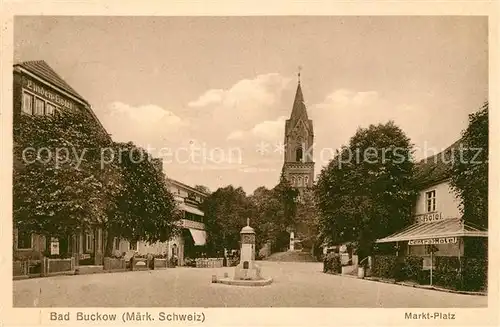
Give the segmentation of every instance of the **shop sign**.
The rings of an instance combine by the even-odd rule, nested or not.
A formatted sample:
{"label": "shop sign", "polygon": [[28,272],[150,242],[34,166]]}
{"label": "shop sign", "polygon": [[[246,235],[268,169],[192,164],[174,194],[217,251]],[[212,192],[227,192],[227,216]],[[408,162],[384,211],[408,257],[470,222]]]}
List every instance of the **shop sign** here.
{"label": "shop sign", "polygon": [[52,237],[51,239],[50,252],[51,255],[59,255],[59,240],[56,238]]}
{"label": "shop sign", "polygon": [[89,254],[80,254],[80,260],[90,259],[91,257],[91,255]]}
{"label": "shop sign", "polygon": [[442,220],[442,213],[438,212],[434,212],[436,213],[431,213],[419,215],[416,218],[418,223],[430,223]]}
{"label": "shop sign", "polygon": [[448,244],[452,244],[457,243],[457,237],[448,237],[446,238],[434,238],[415,240],[410,240],[408,241],[408,245],[431,245]]}
{"label": "shop sign", "polygon": [[181,219],[180,224],[181,228],[190,228],[202,230],[205,230],[205,226],[204,223],[194,221],[186,219]]}
{"label": "shop sign", "polygon": [[24,84],[27,89],[38,95],[43,97],[47,100],[51,101],[66,108],[73,109],[73,102],[70,101],[62,97],[37,83],[36,83],[29,79],[24,79]]}

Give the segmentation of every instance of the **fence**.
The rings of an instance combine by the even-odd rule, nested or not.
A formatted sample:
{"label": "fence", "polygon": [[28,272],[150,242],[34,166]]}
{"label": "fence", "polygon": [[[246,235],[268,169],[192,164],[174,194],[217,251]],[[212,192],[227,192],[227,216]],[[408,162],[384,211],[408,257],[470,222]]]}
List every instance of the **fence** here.
{"label": "fence", "polygon": [[75,257],[64,259],[56,259],[44,258],[42,261],[42,276],[52,276],[66,274],[75,274]]}
{"label": "fence", "polygon": [[105,257],[104,260],[104,270],[109,271],[125,271],[126,269],[126,262],[124,259],[118,258]]}
{"label": "fence", "polygon": [[199,268],[218,268],[223,267],[223,258],[197,258],[196,260],[195,258],[196,267]]}

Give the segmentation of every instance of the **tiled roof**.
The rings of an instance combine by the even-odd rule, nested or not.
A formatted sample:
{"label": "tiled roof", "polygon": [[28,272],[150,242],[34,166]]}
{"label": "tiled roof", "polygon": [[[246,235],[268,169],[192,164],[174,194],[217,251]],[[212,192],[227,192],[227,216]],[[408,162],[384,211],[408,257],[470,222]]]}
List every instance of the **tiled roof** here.
{"label": "tiled roof", "polygon": [[452,218],[430,223],[417,223],[409,226],[398,232],[384,238],[377,240],[377,243],[382,243],[404,241],[433,238],[454,237],[468,236],[471,237],[488,237],[487,230],[483,228],[475,227],[470,224],[464,222],[458,218]]}
{"label": "tiled roof", "polygon": [[451,176],[451,169],[452,159],[453,153],[460,147],[461,141],[460,139],[443,151],[437,154],[422,160],[416,164],[414,176],[419,186],[424,187],[441,181],[447,179]]}
{"label": "tiled roof", "polygon": [[35,61],[28,61],[19,63],[18,65],[41,78],[65,91],[70,94],[85,102],[88,102],[77,92],[48,65],[45,61],[41,60]]}

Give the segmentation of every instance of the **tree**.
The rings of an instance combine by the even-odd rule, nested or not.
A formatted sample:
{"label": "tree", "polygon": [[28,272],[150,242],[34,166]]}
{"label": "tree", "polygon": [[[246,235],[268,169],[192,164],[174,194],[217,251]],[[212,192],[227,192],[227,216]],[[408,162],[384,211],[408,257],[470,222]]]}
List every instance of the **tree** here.
{"label": "tree", "polygon": [[367,128],[358,130],[350,140],[349,145],[341,148],[327,167],[321,171],[315,192],[320,216],[319,222],[321,233],[326,236],[335,244],[352,241],[357,242],[360,258],[370,254],[375,240],[397,231],[410,223],[412,208],[416,194],[414,190],[413,175],[412,147],[409,140],[400,128],[392,122],[384,124],[371,125]]}
{"label": "tree", "polygon": [[48,236],[65,237],[79,231],[87,230],[106,221],[106,210],[111,201],[109,195],[119,191],[119,184],[108,183],[110,177],[100,170],[101,149],[109,146],[110,141],[89,115],[82,112],[58,112],[52,116],[16,115],[14,123],[14,154],[15,162],[13,176],[13,217],[15,226],[27,232],[32,232]]}
{"label": "tree", "polygon": [[168,190],[163,172],[158,170],[154,164],[150,155],[143,149],[130,143],[115,143],[113,149],[114,156],[113,164],[118,165],[124,187],[115,198],[115,205],[108,213],[109,218],[106,222],[105,226],[108,235],[106,249],[106,254],[110,256],[114,237],[119,237],[134,241],[145,241],[150,243],[167,241],[178,232],[177,222],[181,217],[172,194]]}
{"label": "tree", "polygon": [[297,237],[301,240],[302,247],[305,249],[309,249],[314,250],[317,246],[319,230],[319,216],[317,208],[313,189],[307,189],[302,192],[301,201],[297,203],[296,224]]}
{"label": "tree", "polygon": [[461,205],[462,216],[465,221],[487,228],[488,226],[488,154],[489,150],[488,141],[489,132],[488,127],[488,102],[486,102],[478,112],[469,115],[469,124],[466,130],[463,131],[461,140],[462,144],[459,153],[455,153],[451,171],[452,171],[451,182],[452,187],[460,199]]}
{"label": "tree", "polygon": [[206,198],[201,207],[205,214],[205,224],[208,234],[207,247],[209,252],[214,253],[222,251],[224,249],[239,249],[240,232],[242,227],[246,225],[246,220],[253,218],[253,206],[247,197],[244,191],[241,187],[235,188],[232,185],[217,189]]}
{"label": "tree", "polygon": [[195,189],[204,193],[209,194],[211,193],[209,188],[203,185],[195,185],[194,187]]}

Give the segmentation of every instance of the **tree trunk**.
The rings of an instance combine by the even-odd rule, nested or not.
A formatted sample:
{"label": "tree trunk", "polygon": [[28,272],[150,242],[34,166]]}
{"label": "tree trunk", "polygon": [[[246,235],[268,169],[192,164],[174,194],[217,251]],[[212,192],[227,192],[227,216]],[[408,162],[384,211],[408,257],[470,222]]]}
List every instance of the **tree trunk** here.
{"label": "tree trunk", "polygon": [[113,254],[114,239],[114,235],[110,229],[107,229],[104,231],[105,235],[105,242],[106,246],[105,247],[105,257],[111,257]]}

